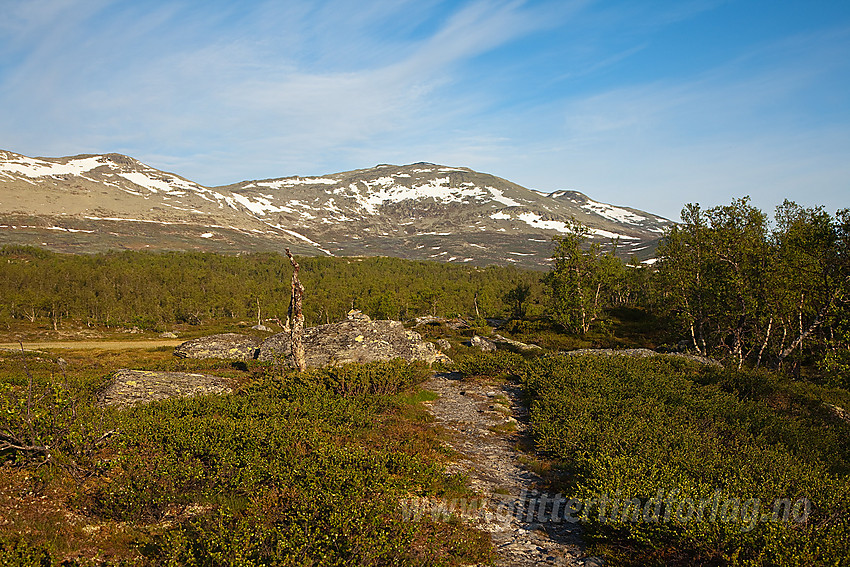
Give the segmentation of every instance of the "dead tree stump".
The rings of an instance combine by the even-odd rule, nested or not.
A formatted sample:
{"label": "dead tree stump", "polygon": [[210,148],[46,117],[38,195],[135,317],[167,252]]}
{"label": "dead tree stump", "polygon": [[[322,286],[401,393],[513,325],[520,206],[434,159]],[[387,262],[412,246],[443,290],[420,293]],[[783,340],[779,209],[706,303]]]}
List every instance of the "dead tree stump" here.
{"label": "dead tree stump", "polygon": [[289,248],[284,249],[294,269],[292,277],[291,288],[291,299],[288,312],[288,321],[290,324],[290,334],[291,352],[295,366],[300,371],[305,371],[307,367],[303,342],[303,336],[304,318],[302,310],[302,301],[304,289],[298,277],[300,266],[294,259]]}

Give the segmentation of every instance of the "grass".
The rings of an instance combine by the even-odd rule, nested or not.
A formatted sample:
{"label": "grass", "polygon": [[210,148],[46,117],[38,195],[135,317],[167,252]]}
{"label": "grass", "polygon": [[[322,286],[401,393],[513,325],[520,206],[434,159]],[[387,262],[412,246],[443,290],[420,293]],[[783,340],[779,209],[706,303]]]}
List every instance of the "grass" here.
{"label": "grass", "polygon": [[437,393],[424,389],[415,389],[417,390],[400,395],[399,399],[402,403],[412,405],[421,404],[419,403],[434,401],[440,397]]}
{"label": "grass", "polygon": [[203,324],[193,325],[186,323],[175,324],[153,329],[140,329],[130,324],[113,325],[89,324],[85,321],[73,319],[63,319],[58,328],[54,329],[51,323],[41,320],[31,322],[27,320],[15,320],[13,325],[0,326],[0,343],[63,341],[90,341],[94,340],[129,341],[145,339],[149,340],[159,338],[161,333],[167,330],[176,333],[180,339],[187,340],[213,334],[231,332],[266,337],[283,330],[271,323],[266,326],[273,329],[272,333],[253,330],[251,326],[255,325],[256,321],[252,322],[226,318],[205,320]]}
{"label": "grass", "polygon": [[488,428],[491,432],[502,434],[510,434],[515,433],[518,429],[517,423],[514,421],[510,421],[492,426]]}

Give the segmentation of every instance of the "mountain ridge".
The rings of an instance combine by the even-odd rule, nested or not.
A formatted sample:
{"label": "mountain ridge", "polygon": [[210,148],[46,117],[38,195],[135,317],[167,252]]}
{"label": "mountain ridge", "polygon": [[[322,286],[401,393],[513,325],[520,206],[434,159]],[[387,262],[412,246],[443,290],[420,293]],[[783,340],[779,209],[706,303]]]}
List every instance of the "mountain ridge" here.
{"label": "mountain ridge", "polygon": [[616,238],[618,255],[650,261],[657,241],[673,222],[642,210],[597,202],[579,191],[563,190],[545,194],[501,178],[467,168],[420,162],[404,165],[379,164],[374,167],[315,176],[293,176],[248,180],[210,188],[174,173],[158,170],[132,157],[116,153],[34,158],[0,149],[0,244],[34,244],[61,251],[94,252],[112,249],[197,250],[230,253],[279,250],[288,245],[295,253],[351,256],[384,255],[413,259],[469,263],[473,265],[510,264],[535,269],[547,269],[552,236],[566,232],[573,218],[588,226],[592,237],[607,247]]}

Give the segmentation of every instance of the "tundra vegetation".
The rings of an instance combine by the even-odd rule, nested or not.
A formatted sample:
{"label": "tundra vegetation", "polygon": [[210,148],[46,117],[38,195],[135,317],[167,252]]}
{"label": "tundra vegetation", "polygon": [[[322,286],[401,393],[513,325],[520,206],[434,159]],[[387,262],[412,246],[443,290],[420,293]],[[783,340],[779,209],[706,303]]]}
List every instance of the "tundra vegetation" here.
{"label": "tundra vegetation", "polygon": [[[551,271],[544,274],[499,267],[477,268],[383,258],[299,258],[304,318],[308,326],[340,319],[353,307],[375,318],[409,319],[423,315],[465,320],[463,326],[436,321],[416,327],[427,338],[448,340],[454,369],[467,380],[518,381],[530,406],[530,455],[551,491],[585,502],[581,517],[591,549],[616,565],[847,565],[850,549],[850,212],[781,204],[772,219],[743,199],[707,210],[689,204],[661,243],[655,264],[625,263],[590,242],[582,225],[554,240]],[[467,492],[463,477],[445,474],[444,463],[451,459],[419,401],[429,396],[417,389],[430,370],[400,361],[295,372],[265,361],[175,360],[170,349],[67,351],[61,354],[9,352],[0,353],[0,509],[0,554],[6,564],[112,563],[225,565],[230,564],[483,564],[494,558],[487,537],[458,520],[404,519],[397,504],[405,497],[452,498]],[[285,319],[290,298],[290,259],[274,254],[228,257],[209,254],[118,252],[89,256],[60,255],[32,248],[0,248],[0,331],[7,339],[66,336],[78,331],[114,335],[134,327],[147,334],[176,329],[184,336],[248,327],[261,310],[269,319]],[[94,400],[112,370],[125,367],[212,373],[235,381],[234,393],[163,401],[126,409],[99,408]],[[704,355],[724,362],[722,369],[664,355],[642,359],[564,354],[583,347],[642,347]],[[498,333],[545,348],[532,354],[474,352],[464,341],[490,332],[494,317],[505,321]],[[725,503],[725,514],[710,514],[715,501]],[[632,505],[653,502],[652,515]]]}

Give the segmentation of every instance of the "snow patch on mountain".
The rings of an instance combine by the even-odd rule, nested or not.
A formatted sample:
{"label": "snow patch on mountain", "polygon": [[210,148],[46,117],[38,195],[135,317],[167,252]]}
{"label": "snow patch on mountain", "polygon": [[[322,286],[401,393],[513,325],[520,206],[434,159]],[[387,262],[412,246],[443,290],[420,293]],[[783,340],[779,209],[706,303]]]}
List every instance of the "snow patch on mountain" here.
{"label": "snow patch on mountain", "polygon": [[303,185],[339,185],[338,180],[321,177],[297,177],[293,178],[288,178],[265,181],[259,181],[245,185],[244,188],[266,187],[277,190],[287,187],[293,187]]}
{"label": "snow patch on mountain", "polygon": [[409,200],[432,199],[442,204],[457,202],[462,202],[470,198],[481,198],[486,195],[485,191],[477,187],[460,189],[451,186],[449,177],[435,178],[424,184],[409,186],[396,184],[394,179],[390,177],[381,177],[373,180],[361,182],[368,188],[366,196],[362,194],[355,184],[350,185],[351,189],[356,191],[362,206],[370,214],[377,214],[377,208],[385,204],[395,204]]}
{"label": "snow patch on mountain", "polygon": [[639,238],[631,236],[620,234],[605,230],[596,228],[591,228],[590,233],[595,236],[607,238],[611,239],[634,240],[639,240]]}
{"label": "snow patch on mountain", "polygon": [[0,172],[17,174],[32,178],[60,175],[78,175],[104,165],[102,157],[98,156],[70,160],[63,164],[21,156],[17,156],[13,159],[6,158],[0,165]]}
{"label": "snow patch on mountain", "polygon": [[261,216],[265,216],[267,212],[294,212],[293,210],[285,206],[281,207],[275,206],[267,199],[263,197],[259,197],[254,201],[247,197],[237,193],[233,193],[233,199],[237,202],[241,204],[250,211],[256,215]]}
{"label": "snow patch on mountain", "polygon": [[160,192],[170,195],[174,195],[181,196],[186,194],[186,190],[193,191],[197,189],[197,186],[171,177],[155,178],[149,176],[142,172],[123,172],[118,175],[134,184],[145,188],[155,193]]}
{"label": "snow patch on mountain", "polygon": [[495,201],[499,202],[507,206],[521,206],[520,203],[510,198],[506,197],[502,191],[493,187],[489,187],[485,188],[489,191]]}
{"label": "snow patch on mountain", "polygon": [[597,202],[591,200],[580,206],[590,211],[609,220],[630,224],[635,224],[647,220],[647,217],[641,216],[622,208],[603,203]]}

